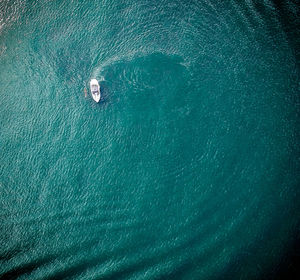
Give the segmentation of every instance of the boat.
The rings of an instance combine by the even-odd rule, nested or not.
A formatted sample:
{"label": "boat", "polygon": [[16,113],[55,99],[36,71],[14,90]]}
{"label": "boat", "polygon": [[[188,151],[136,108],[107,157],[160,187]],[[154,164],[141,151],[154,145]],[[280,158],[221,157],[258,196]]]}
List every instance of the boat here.
{"label": "boat", "polygon": [[100,87],[98,81],[95,79],[91,79],[90,84],[90,86],[91,94],[94,100],[98,103],[100,100],[101,96],[100,91]]}

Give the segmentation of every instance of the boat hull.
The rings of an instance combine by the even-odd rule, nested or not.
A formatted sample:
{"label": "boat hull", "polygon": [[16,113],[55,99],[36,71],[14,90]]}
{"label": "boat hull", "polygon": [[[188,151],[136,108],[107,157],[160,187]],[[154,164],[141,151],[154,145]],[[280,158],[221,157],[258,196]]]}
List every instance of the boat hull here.
{"label": "boat hull", "polygon": [[92,97],[94,100],[94,101],[98,103],[100,101],[101,97],[100,87],[98,81],[95,79],[91,79],[90,84],[90,88]]}

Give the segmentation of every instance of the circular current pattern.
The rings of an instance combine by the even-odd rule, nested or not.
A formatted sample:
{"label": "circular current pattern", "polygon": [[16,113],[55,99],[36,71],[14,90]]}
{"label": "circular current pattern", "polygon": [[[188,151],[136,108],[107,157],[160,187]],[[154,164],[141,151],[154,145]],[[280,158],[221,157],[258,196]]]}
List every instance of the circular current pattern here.
{"label": "circular current pattern", "polygon": [[[250,279],[275,278],[283,260],[288,259],[292,246],[299,236],[299,115],[300,111],[299,86],[298,42],[299,10],[295,1],[229,1],[48,1],[3,0],[0,4],[0,129],[0,202],[1,206],[0,251],[0,279]],[[89,97],[85,98],[84,91],[92,77],[101,81],[102,99],[98,105]]]}

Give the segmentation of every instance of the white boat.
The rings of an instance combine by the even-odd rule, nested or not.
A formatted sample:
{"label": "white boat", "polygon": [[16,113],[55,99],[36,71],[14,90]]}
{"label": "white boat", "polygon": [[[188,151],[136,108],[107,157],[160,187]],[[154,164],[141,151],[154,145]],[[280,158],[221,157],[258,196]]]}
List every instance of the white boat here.
{"label": "white boat", "polygon": [[91,79],[90,84],[90,88],[93,99],[98,103],[100,100],[101,96],[100,91],[100,87],[98,81],[95,79]]}

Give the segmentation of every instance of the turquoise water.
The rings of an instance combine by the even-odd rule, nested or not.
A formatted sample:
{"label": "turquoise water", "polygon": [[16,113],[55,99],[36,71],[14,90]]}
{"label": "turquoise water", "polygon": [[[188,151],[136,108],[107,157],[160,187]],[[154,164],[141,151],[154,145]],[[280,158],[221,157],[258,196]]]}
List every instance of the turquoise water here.
{"label": "turquoise water", "polygon": [[[299,38],[296,0],[279,5],[272,1],[68,1],[5,1],[0,2],[0,191],[1,218],[0,237],[0,279],[271,279],[277,276],[299,236],[300,200],[299,181],[300,168],[299,125],[300,102],[299,95]],[[101,81],[102,101],[97,104],[83,93],[92,77]]]}

